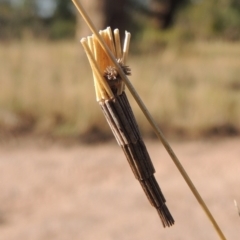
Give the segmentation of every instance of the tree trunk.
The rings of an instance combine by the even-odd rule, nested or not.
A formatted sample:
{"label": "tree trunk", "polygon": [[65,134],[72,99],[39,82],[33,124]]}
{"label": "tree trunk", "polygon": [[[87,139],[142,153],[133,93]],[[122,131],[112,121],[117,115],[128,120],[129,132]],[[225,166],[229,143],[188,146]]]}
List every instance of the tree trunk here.
{"label": "tree trunk", "polygon": [[[125,9],[124,8],[126,4],[127,0],[82,0],[83,6],[87,12],[95,26],[97,30],[101,30],[104,29],[109,26],[113,28],[111,29],[119,28],[120,32],[124,31],[125,29],[126,17]],[[81,38],[91,34],[91,32],[79,14],[77,14],[77,27],[76,34],[77,38]]]}
{"label": "tree trunk", "polygon": [[171,25],[175,11],[178,5],[182,3],[184,1],[182,0],[151,0],[150,3],[150,10],[151,8],[153,22],[156,27],[162,29],[168,28]]}

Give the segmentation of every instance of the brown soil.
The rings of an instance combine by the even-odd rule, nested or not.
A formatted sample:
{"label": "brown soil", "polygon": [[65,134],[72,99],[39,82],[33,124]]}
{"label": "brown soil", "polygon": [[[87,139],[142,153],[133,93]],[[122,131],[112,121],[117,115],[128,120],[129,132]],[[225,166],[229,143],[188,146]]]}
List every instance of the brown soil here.
{"label": "brown soil", "polygon": [[[64,146],[60,144],[52,144],[30,139],[28,140],[17,140],[0,146],[0,239],[7,240],[53,240],[69,239],[98,240],[138,240],[145,239],[157,240],[161,239],[176,240],[188,240],[219,239],[211,224],[192,194],[178,171],[160,143],[148,141],[147,146],[156,170],[156,177],[167,200],[167,204],[176,222],[174,226],[167,229],[163,229],[155,209],[150,206],[138,182],[134,179],[133,175],[121,150],[115,142],[91,145],[78,145]],[[220,140],[185,142],[175,142],[171,144],[186,170],[214,216],[227,239],[235,240],[240,238],[240,218],[234,205],[234,198],[240,205],[240,137]]]}

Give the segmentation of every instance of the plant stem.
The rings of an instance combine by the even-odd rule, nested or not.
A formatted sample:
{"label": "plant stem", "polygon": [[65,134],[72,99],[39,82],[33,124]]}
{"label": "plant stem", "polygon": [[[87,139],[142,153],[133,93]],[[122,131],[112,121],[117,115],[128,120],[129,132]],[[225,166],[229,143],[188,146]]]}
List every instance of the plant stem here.
{"label": "plant stem", "polygon": [[183,167],[163,134],[156,123],[148,110],[144,104],[140,97],[127,77],[116,60],[114,56],[97,31],[91,20],[79,1],[72,0],[74,4],[90,29],[96,36],[99,42],[99,43],[106,52],[114,64],[117,69],[119,74],[131,93],[140,108],[154,130],[156,134],[161,141],[173,161],[184,179],[197,200],[211,222],[214,228],[219,236],[221,240],[227,240],[218,225],[205,203],[201,196],[198,192],[196,188]]}

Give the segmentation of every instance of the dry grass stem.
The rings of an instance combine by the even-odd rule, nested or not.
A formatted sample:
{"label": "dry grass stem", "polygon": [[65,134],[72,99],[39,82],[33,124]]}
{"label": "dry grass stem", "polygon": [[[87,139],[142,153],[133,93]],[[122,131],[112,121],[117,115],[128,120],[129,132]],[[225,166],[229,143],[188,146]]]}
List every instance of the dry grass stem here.
{"label": "dry grass stem", "polygon": [[[84,48],[88,58],[93,71],[94,77],[94,79],[98,79],[94,81],[96,81],[96,92],[97,100],[101,95],[101,98],[107,99],[113,97],[113,94],[109,86],[106,81],[103,77],[101,73],[101,71],[98,64],[97,64],[96,60],[95,60],[90,48],[89,47],[86,39],[82,39],[81,42]],[[94,43],[96,43],[95,41]]]}
{"label": "dry grass stem", "polygon": [[123,64],[126,64],[127,59],[129,50],[130,42],[131,35],[130,33],[126,31],[125,33],[125,37],[123,49],[123,53],[122,60]]}
{"label": "dry grass stem", "polygon": [[148,110],[127,77],[126,76],[110,50],[97,31],[88,15],[82,6],[78,1],[72,0],[82,16],[85,21],[89,27],[96,36],[100,44],[114,64],[121,78],[125,83],[144,114],[147,119],[155,131],[156,134],[159,138],[164,146],[171,157],[173,161],[185,180],[194,195],[208,217],[217,233],[222,240],[226,239],[224,235],[218,225],[205,203],[201,196],[194,185],[177,157],[163,134],[156,123]]}
{"label": "dry grass stem", "polygon": [[116,55],[117,59],[120,59],[122,55],[121,42],[120,38],[119,29],[115,29],[114,32],[115,45],[116,49]]}

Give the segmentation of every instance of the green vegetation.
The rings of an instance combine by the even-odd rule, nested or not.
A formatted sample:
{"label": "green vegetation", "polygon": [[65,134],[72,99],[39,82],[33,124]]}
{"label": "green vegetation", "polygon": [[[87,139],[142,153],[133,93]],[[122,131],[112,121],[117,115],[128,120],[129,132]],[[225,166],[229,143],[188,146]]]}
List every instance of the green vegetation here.
{"label": "green vegetation", "polygon": [[[235,41],[240,40],[240,4],[239,0],[181,0],[177,1],[172,0],[172,5],[175,4],[171,23],[162,34],[169,36],[163,40],[190,41],[194,39],[221,39]],[[6,1],[2,0],[0,3],[0,24],[1,30],[0,35],[0,39],[20,38],[33,37],[42,38],[51,40],[73,38],[75,34],[76,24],[76,16],[71,1],[61,0],[50,1],[56,4],[56,9],[51,15],[45,15],[41,12],[39,12],[39,8],[41,0],[22,0],[22,4],[17,7],[10,4],[11,1]],[[155,36],[159,34],[160,30],[154,23],[153,19],[155,13],[150,4],[145,6],[145,10],[138,0],[126,0],[125,12],[127,9],[128,21],[128,28],[134,35],[136,39],[147,31],[152,28]],[[167,1],[159,0],[159,8],[167,8]],[[167,13],[163,11],[159,15]]]}
{"label": "green vegetation", "polygon": [[[138,12],[134,12],[133,19],[137,26],[137,30],[134,35],[134,40],[135,38],[138,45],[141,41],[137,41],[140,39],[145,43],[145,41],[149,41],[155,45],[161,46],[181,44],[197,41],[223,41],[234,42],[240,40],[240,2],[237,0],[195,0],[190,1],[185,1],[185,5],[180,5],[175,14],[171,27],[161,31],[156,31],[156,28],[152,22],[151,19]],[[140,45],[139,49],[145,48],[144,46]]]}
{"label": "green vegetation", "polygon": [[219,38],[227,40],[240,40],[240,2],[237,0],[211,0],[209,1],[203,0],[201,1],[195,1],[195,4],[189,5],[180,12],[179,13],[176,23],[176,26],[185,38],[204,39],[214,39]]}
{"label": "green vegetation", "polygon": [[37,38],[52,40],[58,40],[65,39],[74,38],[75,34],[76,22],[74,12],[71,8],[71,1],[61,0],[57,0],[56,3],[57,3],[55,11],[49,15],[45,15],[43,11],[39,7],[39,1],[41,4],[41,0],[19,0],[18,6],[11,5],[11,1],[6,1],[2,0],[2,3],[0,0],[0,26],[1,30],[0,35],[0,40],[22,39]]}

